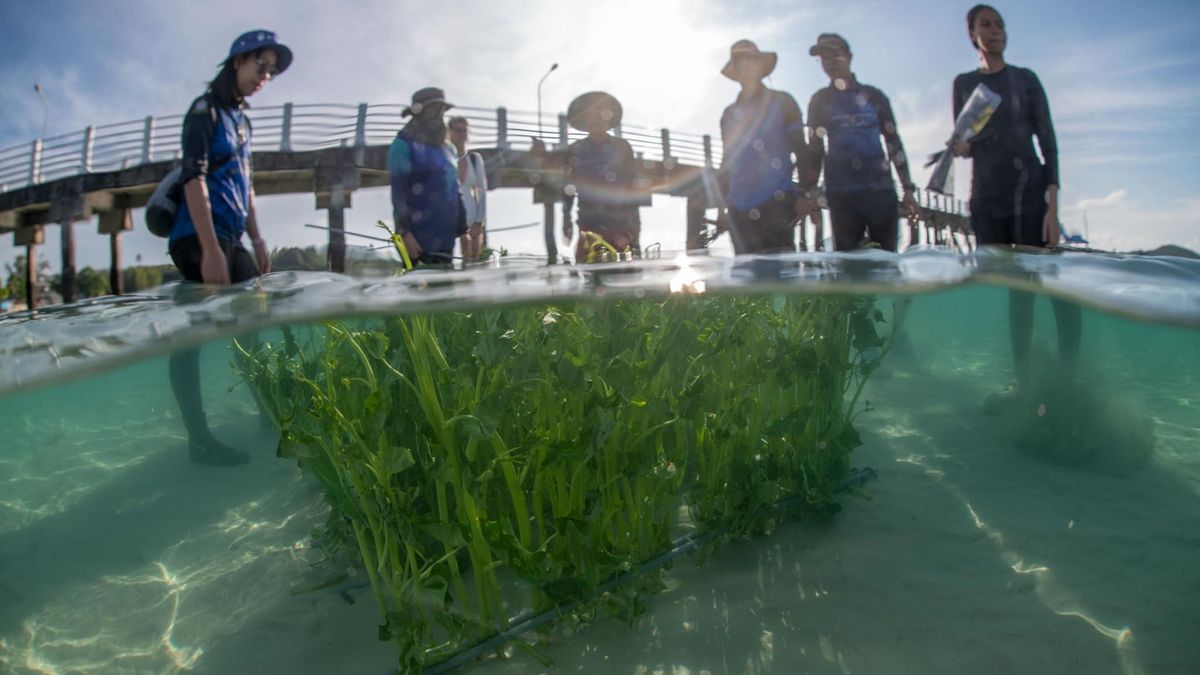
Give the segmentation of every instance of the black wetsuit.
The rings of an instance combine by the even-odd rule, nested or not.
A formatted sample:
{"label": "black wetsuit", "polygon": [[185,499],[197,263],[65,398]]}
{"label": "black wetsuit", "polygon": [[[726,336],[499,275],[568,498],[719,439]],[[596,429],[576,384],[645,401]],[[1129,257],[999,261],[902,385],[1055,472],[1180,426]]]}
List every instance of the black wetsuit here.
{"label": "black wetsuit", "polygon": [[[1043,246],[1042,225],[1047,206],[1045,195],[1048,185],[1059,185],[1057,145],[1046,94],[1035,72],[1009,64],[999,72],[986,74],[976,71],[961,74],[955,79],[953,89],[953,111],[956,118],[977,85],[982,83],[1001,97],[1001,103],[981,133],[970,142],[973,165],[973,184],[970,202],[972,226],[979,244],[1018,244]],[[1036,134],[1044,164],[1034,151],[1033,138]]]}

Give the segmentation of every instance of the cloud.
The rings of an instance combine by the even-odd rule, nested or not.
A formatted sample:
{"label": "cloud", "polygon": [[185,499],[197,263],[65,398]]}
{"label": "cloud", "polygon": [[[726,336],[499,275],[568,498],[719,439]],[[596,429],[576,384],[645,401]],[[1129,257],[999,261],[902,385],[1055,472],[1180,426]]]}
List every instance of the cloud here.
{"label": "cloud", "polygon": [[1114,191],[1102,198],[1097,198],[1081,199],[1072,206],[1070,210],[1083,211],[1091,209],[1110,207],[1124,202],[1128,196],[1128,192],[1124,189],[1119,189]]}
{"label": "cloud", "polygon": [[1165,203],[1133,198],[1124,190],[1118,190],[1102,198],[1084,199],[1062,213],[1063,222],[1071,232],[1087,230],[1092,246],[1099,249],[1119,251],[1150,250],[1166,244],[1176,244],[1200,252],[1200,199],[1177,199]]}
{"label": "cloud", "polygon": [[[971,67],[957,12],[951,18],[943,7],[905,7],[864,1],[834,6],[812,0],[652,0],[530,0],[519,5],[491,0],[449,0],[433,9],[415,0],[363,0],[347,5],[318,0],[186,3],[133,0],[119,3],[74,3],[65,11],[52,2],[0,11],[0,21],[17,15],[26,54],[0,44],[0,149],[30,142],[40,131],[43,109],[31,86],[36,80],[46,87],[51,135],[154,115],[179,114],[211,78],[234,36],[251,27],[272,28],[297,52],[295,66],[254,98],[255,106],[328,102],[402,103],[418,87],[438,83],[461,105],[529,110],[536,108],[537,82],[552,62],[561,65],[543,86],[545,111],[562,111],[576,93],[592,89],[609,90],[624,100],[629,123],[715,135],[720,112],[735,96],[737,86],[717,74],[734,39],[749,37],[781,57],[772,85],[793,93],[802,106],[825,79],[805,48],[821,30],[840,31],[851,40],[865,79],[890,94],[917,183],[925,182],[924,156],[941,148],[950,130],[949,89],[954,72]],[[1147,185],[1164,175],[1195,176],[1199,150],[1187,132],[1200,126],[1200,89],[1190,76],[1199,60],[1193,52],[1161,50],[1165,34],[1195,33],[1187,27],[1143,25],[1113,34],[1047,28],[1027,37],[1042,75],[1056,116],[1067,181],[1078,194],[1112,196],[1114,162],[1139,167],[1119,177],[1124,200],[1088,212],[1094,231],[1184,243],[1197,228],[1181,203],[1152,209]],[[324,234],[301,227],[304,222],[324,223],[324,213],[313,211],[311,195],[264,198],[260,206],[268,238],[275,245],[324,241]],[[643,213],[647,241],[661,240],[667,248],[683,246],[682,200],[661,199]],[[541,212],[524,192],[494,193],[493,219],[498,226],[540,220]],[[356,192],[348,226],[365,229],[388,210],[385,190]],[[148,260],[165,261],[164,245],[140,230],[125,236],[128,260],[136,250]],[[79,225],[80,264],[105,264],[104,246],[91,241],[91,225]],[[501,239],[513,251],[537,251],[542,247],[540,230],[532,227]],[[46,250],[57,262],[57,228],[50,227]],[[11,237],[0,238],[0,261],[12,258]],[[1136,232],[1121,230],[1123,218],[1138,218]],[[959,171],[960,195],[966,195],[969,175]],[[913,35],[935,35],[937,39],[910,40]]]}

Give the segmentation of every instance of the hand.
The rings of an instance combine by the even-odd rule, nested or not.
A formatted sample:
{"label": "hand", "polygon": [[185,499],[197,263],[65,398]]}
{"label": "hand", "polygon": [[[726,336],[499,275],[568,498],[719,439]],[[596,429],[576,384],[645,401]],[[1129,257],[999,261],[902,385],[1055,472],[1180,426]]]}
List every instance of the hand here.
{"label": "hand", "polygon": [[410,260],[415,263],[416,260],[420,258],[423,251],[420,245],[411,232],[407,232],[402,235],[402,239],[408,252]]}
{"label": "hand", "polygon": [[971,146],[969,142],[962,140],[955,140],[947,143],[947,147],[950,147],[955,156],[965,158],[969,156],[971,150]]}
{"label": "hand", "polygon": [[483,228],[484,226],[482,222],[479,222],[472,224],[469,230],[470,237],[481,237],[483,234]]}
{"label": "hand", "polygon": [[260,238],[254,238],[252,242],[260,274],[269,274],[271,266],[269,252],[264,240]]}
{"label": "hand", "polygon": [[1061,240],[1061,232],[1056,211],[1048,210],[1043,220],[1042,234],[1046,248],[1055,248]]}
{"label": "hand", "polygon": [[920,208],[915,199],[914,192],[910,189],[905,189],[901,203],[901,210],[904,217],[914,221],[919,220],[921,213]]}
{"label": "hand", "polygon": [[217,285],[227,285],[231,284],[229,268],[226,257],[219,247],[208,251],[202,251],[201,260],[201,274],[203,283]]}

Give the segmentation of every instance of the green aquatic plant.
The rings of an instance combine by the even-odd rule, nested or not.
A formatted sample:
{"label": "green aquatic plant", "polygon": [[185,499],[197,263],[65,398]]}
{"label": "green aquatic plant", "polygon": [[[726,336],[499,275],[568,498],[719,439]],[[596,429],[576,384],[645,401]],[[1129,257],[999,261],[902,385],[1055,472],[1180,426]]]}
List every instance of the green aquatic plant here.
{"label": "green aquatic plant", "polygon": [[884,317],[865,299],[788,296],[741,298],[672,296],[664,299],[495,309],[324,323],[302,337],[285,328],[282,341],[239,347],[239,369],[280,432],[279,455],[294,459],[323,484],[331,510],[323,535],[330,546],[355,553],[366,574],[381,616],[380,638],[397,644],[401,672],[417,672],[509,629],[520,609],[536,612],[571,607],[564,620],[586,621],[603,613],[632,618],[643,612],[646,594],[662,588],[661,569],[614,584],[672,547],[672,537],[686,527],[720,535],[712,541],[766,531],[784,514],[821,517],[836,512],[835,490],[849,469],[848,454],[858,442],[852,423],[863,383],[888,343],[877,331]]}

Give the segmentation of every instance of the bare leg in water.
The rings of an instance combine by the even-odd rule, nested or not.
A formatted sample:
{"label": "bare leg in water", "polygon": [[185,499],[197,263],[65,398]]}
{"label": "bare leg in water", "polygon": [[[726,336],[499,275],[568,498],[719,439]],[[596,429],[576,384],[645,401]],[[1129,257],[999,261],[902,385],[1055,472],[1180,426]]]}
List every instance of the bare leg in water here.
{"label": "bare leg in water", "polygon": [[[1009,318],[1015,376],[1018,390],[1025,390],[1030,384],[1031,373],[1030,356],[1034,326],[1034,294],[1024,291],[1011,290],[1010,296]],[[1057,325],[1059,362],[1065,376],[1073,376],[1081,342],[1081,308],[1076,304],[1057,299],[1051,299]]]}
{"label": "bare leg in water", "polygon": [[201,391],[199,363],[200,349],[196,348],[173,353],[169,359],[170,382],[189,438],[189,456],[192,461],[200,463],[225,466],[242,464],[249,461],[248,453],[234,449],[218,441],[211,432],[204,409]]}

